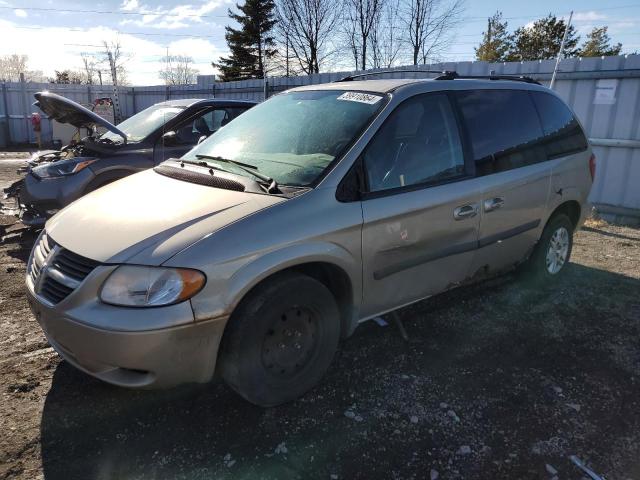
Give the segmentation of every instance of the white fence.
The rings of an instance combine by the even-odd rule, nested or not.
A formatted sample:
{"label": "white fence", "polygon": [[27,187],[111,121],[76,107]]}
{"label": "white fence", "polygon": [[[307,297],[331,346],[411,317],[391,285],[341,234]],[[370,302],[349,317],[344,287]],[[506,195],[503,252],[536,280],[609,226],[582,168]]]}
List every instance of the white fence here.
{"label": "white fence", "polygon": [[[640,55],[628,55],[602,58],[566,59],[561,62],[555,89],[572,107],[582,122],[593,145],[597,158],[597,175],[591,198],[601,212],[624,217],[640,217],[640,107]],[[336,72],[296,77],[271,77],[266,86],[263,79],[221,83],[215,82],[213,76],[199,76],[197,85],[179,86],[120,87],[119,94],[122,114],[125,118],[155,103],[169,99],[218,97],[222,98],[263,100],[265,96],[296,86],[331,82],[353,72]],[[27,83],[2,83],[0,102],[0,147],[13,144],[33,142],[34,138],[29,121],[29,114],[36,108],[31,106],[34,92],[48,89],[82,103],[91,103],[95,98],[112,96],[111,86],[64,85]],[[429,78],[426,74],[402,72],[409,69],[451,70],[463,75],[516,74],[528,75],[544,84],[549,84],[555,60],[500,63],[474,62],[445,63],[397,68],[393,72],[370,78]],[[43,123],[43,141],[51,140],[51,127],[46,119]]]}

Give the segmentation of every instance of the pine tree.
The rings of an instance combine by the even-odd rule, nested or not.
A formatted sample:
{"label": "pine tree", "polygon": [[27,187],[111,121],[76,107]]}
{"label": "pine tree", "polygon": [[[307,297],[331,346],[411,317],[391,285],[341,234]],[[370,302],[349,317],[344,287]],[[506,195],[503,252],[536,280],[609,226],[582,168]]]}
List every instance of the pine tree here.
{"label": "pine tree", "polygon": [[579,52],[579,56],[584,57],[614,56],[620,54],[623,44],[619,43],[613,46],[609,45],[611,40],[607,32],[608,30],[607,25],[602,27],[594,27],[587,37]]}
{"label": "pine tree", "polygon": [[[558,54],[566,26],[566,24],[563,19],[558,20],[554,15],[550,14],[548,16],[538,20],[531,26],[527,26],[519,28],[514,32],[514,40],[512,48],[507,57],[507,61],[524,61],[555,58]],[[573,26],[570,26],[565,44],[564,53],[566,57],[576,56],[578,52],[577,46],[579,39]]]}
{"label": "pine tree", "polygon": [[494,15],[488,19],[487,31],[483,33],[483,39],[479,46],[475,50],[477,60],[491,62],[501,62],[505,60],[507,53],[511,48],[512,41],[507,29],[509,24],[505,21],[502,21],[502,12],[497,11]]}
{"label": "pine tree", "polygon": [[264,78],[265,72],[265,63],[276,54],[274,35],[272,34],[275,23],[275,0],[246,0],[243,6],[236,4],[237,9],[242,13],[237,14],[229,10],[228,15],[239,24],[240,28],[235,29],[227,25],[225,36],[230,52],[230,57],[222,58],[214,65],[220,70],[223,81],[239,80],[255,78]]}

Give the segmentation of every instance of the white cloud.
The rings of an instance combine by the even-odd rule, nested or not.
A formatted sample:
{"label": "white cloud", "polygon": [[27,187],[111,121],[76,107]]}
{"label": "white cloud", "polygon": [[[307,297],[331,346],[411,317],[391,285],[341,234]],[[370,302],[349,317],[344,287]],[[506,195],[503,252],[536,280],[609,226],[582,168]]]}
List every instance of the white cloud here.
{"label": "white cloud", "polygon": [[139,5],[139,4],[138,0],[124,0],[120,8],[124,11],[134,11],[138,9]]}
{"label": "white cloud", "polygon": [[573,16],[573,20],[578,22],[583,21],[591,21],[602,20],[607,18],[607,16],[603,14],[600,14],[594,11],[589,11],[587,12],[578,12]]}
{"label": "white cloud", "polygon": [[[28,66],[29,70],[42,70],[46,76],[53,76],[55,70],[80,69],[82,65],[80,54],[84,52],[99,53],[102,49],[91,45],[100,45],[103,40],[110,41],[119,40],[124,52],[131,56],[126,65],[129,82],[133,85],[156,85],[161,83],[157,73],[163,68],[162,59],[166,53],[166,44],[128,34],[119,33],[113,29],[105,27],[94,27],[86,29],[71,29],[63,27],[32,26],[37,28],[21,28],[12,22],[0,19],[0,30],[5,38],[11,38],[12,42],[0,42],[0,55],[13,54],[25,54],[29,56]],[[194,66],[203,74],[214,74],[210,62],[227,53],[206,39],[185,38],[169,43],[169,53],[187,55],[194,58]],[[160,36],[157,41],[162,41]]]}
{"label": "white cloud", "polygon": [[138,0],[125,0],[120,8],[124,11],[129,11],[133,10],[145,14],[140,18],[128,18],[120,22],[120,25],[134,25],[142,27],[148,27],[160,29],[169,29],[186,28],[191,24],[204,23],[202,16],[206,16],[222,5],[229,2],[226,0],[208,0],[200,5],[185,4],[169,8],[161,6],[154,7],[143,4],[139,4]]}
{"label": "white cloud", "polygon": [[22,18],[26,18],[28,15],[26,11],[22,9],[16,9],[15,11],[14,9],[14,14],[18,17]]}

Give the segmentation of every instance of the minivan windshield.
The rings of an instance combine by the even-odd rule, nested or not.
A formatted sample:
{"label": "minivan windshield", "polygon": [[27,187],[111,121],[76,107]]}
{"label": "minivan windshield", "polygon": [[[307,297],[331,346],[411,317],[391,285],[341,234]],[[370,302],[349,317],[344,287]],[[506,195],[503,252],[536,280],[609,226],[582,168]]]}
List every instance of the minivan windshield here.
{"label": "minivan windshield", "polygon": [[[127,142],[137,142],[142,140],[162,125],[183,111],[185,107],[161,105],[154,105],[130,117],[117,125],[117,128],[123,132],[127,137]],[[123,142],[121,136],[112,132],[107,132],[100,136],[100,140],[109,140],[115,143]]]}
{"label": "minivan windshield", "polygon": [[[219,157],[255,166],[260,174],[270,177],[280,185],[306,186],[314,182],[357,136],[371,120],[384,103],[385,96],[380,94],[330,90],[292,92],[280,94],[247,111],[213,134],[209,138],[182,157],[186,160],[202,159],[206,156]],[[228,163],[221,164],[222,168],[247,176],[247,172]]]}

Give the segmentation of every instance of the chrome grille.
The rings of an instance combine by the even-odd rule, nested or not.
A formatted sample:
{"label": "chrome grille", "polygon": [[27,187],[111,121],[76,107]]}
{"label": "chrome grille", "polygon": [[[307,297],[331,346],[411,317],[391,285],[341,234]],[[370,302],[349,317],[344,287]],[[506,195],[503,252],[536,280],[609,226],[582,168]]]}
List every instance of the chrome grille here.
{"label": "chrome grille", "polygon": [[77,280],[82,281],[99,263],[83,257],[65,249],[61,249],[53,260],[53,266],[57,268],[62,273]]}
{"label": "chrome grille", "polygon": [[54,305],[63,300],[74,291],[92,270],[99,265],[99,262],[83,257],[59,246],[44,231],[34,248],[28,272],[36,294],[50,304]]}
{"label": "chrome grille", "polygon": [[57,304],[69,295],[73,290],[73,288],[70,288],[60,283],[49,277],[48,277],[43,280],[40,290],[40,295],[47,300],[53,304]]}
{"label": "chrome grille", "polygon": [[51,250],[55,245],[53,241],[43,232],[39,238],[33,250],[31,261],[28,271],[32,281],[35,285],[39,274],[42,267]]}

